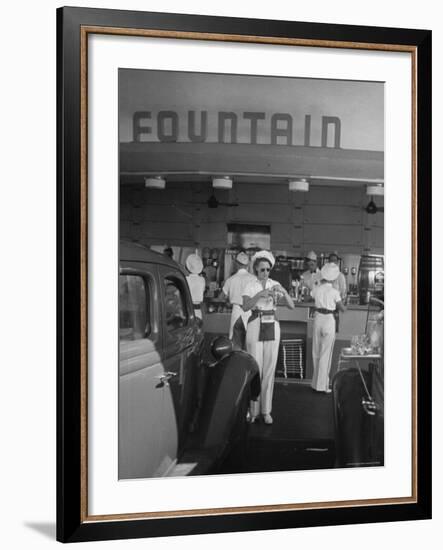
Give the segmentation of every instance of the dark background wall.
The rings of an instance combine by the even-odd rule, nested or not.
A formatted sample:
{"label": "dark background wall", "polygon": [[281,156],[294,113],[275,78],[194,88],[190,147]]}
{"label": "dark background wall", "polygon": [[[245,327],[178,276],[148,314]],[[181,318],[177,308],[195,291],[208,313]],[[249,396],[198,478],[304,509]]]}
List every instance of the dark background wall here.
{"label": "dark background wall", "polygon": [[[296,255],[314,249],[319,253],[337,249],[342,254],[357,254],[366,253],[383,254],[384,214],[379,212],[373,215],[366,214],[364,208],[370,200],[364,185],[336,186],[322,186],[312,185],[308,193],[290,193],[287,184],[276,183],[260,184],[234,182],[233,189],[229,191],[214,190],[218,200],[225,202],[238,202],[240,206],[209,209],[205,203],[213,191],[210,183],[168,183],[164,191],[146,189],[141,185],[120,185],[120,237],[138,240],[147,245],[161,245],[167,243],[178,246],[206,246],[227,247],[227,224],[233,222],[266,224],[271,226],[271,248]],[[383,206],[383,197],[375,197],[376,206]]]}

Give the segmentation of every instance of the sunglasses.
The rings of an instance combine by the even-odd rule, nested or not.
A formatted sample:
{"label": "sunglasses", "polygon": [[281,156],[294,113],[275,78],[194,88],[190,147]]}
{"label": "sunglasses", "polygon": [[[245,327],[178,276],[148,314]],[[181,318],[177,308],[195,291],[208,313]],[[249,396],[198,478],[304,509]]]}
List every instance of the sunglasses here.
{"label": "sunglasses", "polygon": [[270,272],[271,269],[269,268],[263,268],[259,269],[259,272]]}

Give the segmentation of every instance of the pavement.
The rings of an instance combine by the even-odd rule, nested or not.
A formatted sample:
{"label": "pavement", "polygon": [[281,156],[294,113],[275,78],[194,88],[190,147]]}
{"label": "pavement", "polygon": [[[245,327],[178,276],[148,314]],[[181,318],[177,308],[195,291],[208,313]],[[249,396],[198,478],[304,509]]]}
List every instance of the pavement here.
{"label": "pavement", "polygon": [[244,460],[234,462],[228,458],[217,473],[242,473],[303,470],[333,468],[335,460],[333,407],[331,394],[315,392],[307,383],[291,380],[278,379],[275,381],[272,416],[274,421],[272,425],[267,425],[262,421],[250,425],[248,440]]}

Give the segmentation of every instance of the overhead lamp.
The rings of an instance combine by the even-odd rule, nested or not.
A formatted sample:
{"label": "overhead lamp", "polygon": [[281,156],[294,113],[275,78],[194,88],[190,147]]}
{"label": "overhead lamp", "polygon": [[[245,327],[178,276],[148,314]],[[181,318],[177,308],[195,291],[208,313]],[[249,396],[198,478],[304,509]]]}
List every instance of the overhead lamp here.
{"label": "overhead lamp", "polygon": [[161,189],[161,190],[165,189],[166,182],[165,179],[160,176],[156,176],[152,177],[145,177],[144,180],[145,184],[145,188],[157,189]]}
{"label": "overhead lamp", "polygon": [[298,178],[300,179],[290,180],[289,183],[289,189],[290,191],[301,192],[308,192],[309,190],[309,182],[307,178]]}
{"label": "overhead lamp", "polygon": [[212,180],[212,184],[213,188],[224,189],[232,189],[233,184],[233,180],[228,176],[224,176],[220,177],[213,177]]}
{"label": "overhead lamp", "polygon": [[370,196],[383,196],[384,194],[384,188],[383,184],[368,184],[366,187],[366,194]]}

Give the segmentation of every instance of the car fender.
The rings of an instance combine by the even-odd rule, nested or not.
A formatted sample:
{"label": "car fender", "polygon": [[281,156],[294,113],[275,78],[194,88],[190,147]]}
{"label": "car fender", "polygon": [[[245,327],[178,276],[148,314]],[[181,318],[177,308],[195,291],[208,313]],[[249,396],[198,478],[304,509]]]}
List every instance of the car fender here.
{"label": "car fender", "polygon": [[372,388],[370,373],[354,368],[348,368],[337,373],[334,377],[332,384],[333,393],[336,455],[337,466],[366,466],[383,465],[383,420],[384,414],[382,401],[377,398],[373,403],[373,410],[366,405],[369,401],[362,380],[363,376],[367,388]]}
{"label": "car fender", "polygon": [[215,447],[227,444],[240,406],[243,399],[256,399],[260,392],[260,385],[259,368],[254,358],[248,353],[241,351],[233,351],[215,363],[206,367],[206,380],[199,421],[199,434],[200,444],[205,448]]}

